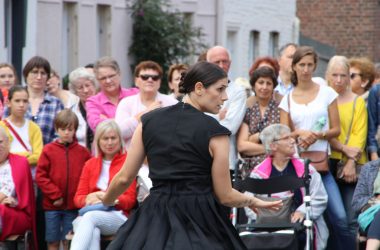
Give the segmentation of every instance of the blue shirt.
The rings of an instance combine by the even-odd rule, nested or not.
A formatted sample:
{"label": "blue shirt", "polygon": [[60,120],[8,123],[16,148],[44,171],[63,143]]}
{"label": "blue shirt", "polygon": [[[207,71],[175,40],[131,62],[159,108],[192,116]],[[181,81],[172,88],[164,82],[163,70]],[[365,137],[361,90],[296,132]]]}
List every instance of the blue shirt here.
{"label": "blue shirt", "polygon": [[281,95],[284,96],[289,93],[290,93],[290,92],[294,87],[294,85],[292,83],[287,86],[285,86],[285,85],[281,79],[279,75],[277,80],[278,82],[278,84],[275,89],[275,92],[277,92]]}
{"label": "blue shirt", "polygon": [[[32,116],[31,107],[30,105],[25,115],[25,118],[29,119],[36,123],[40,128],[42,132],[44,145],[45,145],[53,141],[57,137],[55,133],[54,123],[54,119],[57,113],[64,109],[62,102],[57,98],[45,92],[44,99],[40,105],[37,114],[34,116]],[[4,113],[5,117],[9,116],[9,111],[7,107]]]}
{"label": "blue shirt", "polygon": [[378,152],[379,147],[376,138],[377,131],[380,124],[380,85],[374,85],[370,90],[368,98],[367,106],[368,112],[368,126],[367,143],[367,147],[368,153],[377,152]]}

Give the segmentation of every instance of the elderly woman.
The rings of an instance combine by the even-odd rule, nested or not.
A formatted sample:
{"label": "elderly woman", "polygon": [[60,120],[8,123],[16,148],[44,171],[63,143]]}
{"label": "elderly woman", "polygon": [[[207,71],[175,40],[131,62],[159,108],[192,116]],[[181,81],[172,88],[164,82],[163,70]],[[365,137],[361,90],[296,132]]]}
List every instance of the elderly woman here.
{"label": "elderly woman", "polygon": [[[369,208],[374,205],[379,206],[380,198],[380,159],[366,163],[363,167],[358,180],[358,182],[353,196],[352,203],[352,207],[356,214],[360,214],[365,212]],[[366,250],[376,250],[380,248],[380,213],[378,210],[375,214],[373,219],[367,227],[363,228],[367,235],[368,241],[367,239]]]}
{"label": "elderly woman", "polygon": [[370,90],[375,78],[375,68],[373,62],[369,59],[365,57],[355,57],[349,59],[350,71],[350,77],[351,81],[350,82],[352,91],[356,94],[360,96],[367,102],[369,94],[369,90]]}
{"label": "elderly woman", "polygon": [[[98,197],[104,194],[115,175],[121,168],[127,156],[123,148],[124,144],[118,125],[112,120],[106,120],[99,124],[96,130],[95,137],[95,157],[87,161],[83,169],[78,187],[74,199],[75,205],[80,208],[84,207],[88,207],[102,202]],[[133,181],[132,185],[117,198],[118,204],[114,207],[106,211],[102,210],[94,210],[86,212],[83,216],[78,217],[73,223],[74,231],[75,234],[72,241],[71,250],[84,249],[91,249],[93,250],[100,249],[100,235],[112,235],[116,233],[118,229],[127,219],[131,210],[136,205],[136,181]]]}
{"label": "elderly woman", "polygon": [[253,168],[265,159],[265,149],[259,138],[261,131],[270,124],[279,123],[280,121],[280,111],[278,107],[278,104],[273,98],[274,89],[277,84],[277,78],[273,70],[268,67],[262,67],[253,72],[250,80],[255,96],[252,96],[247,99],[247,110],[243,122],[240,127],[237,138],[237,145],[238,151],[247,162],[247,167],[242,170],[243,177],[247,176]]}
{"label": "elderly woman", "polygon": [[116,109],[120,101],[124,98],[128,96],[134,95],[138,93],[138,89],[134,88],[126,89],[121,87],[121,75],[120,68],[116,60],[112,58],[108,57],[102,57],[95,63],[94,68],[95,75],[98,82],[100,86],[100,92],[97,94],[91,97],[86,101],[87,117],[87,121],[91,129],[95,131],[97,125],[102,121],[108,119],[112,119],[115,117]]}
{"label": "elderly woman", "polygon": [[172,94],[170,95],[179,101],[181,101],[183,97],[183,94],[179,93],[179,85],[181,78],[182,73],[184,73],[188,68],[188,66],[184,64],[174,64],[169,67],[168,76],[168,84]]}
{"label": "elderly woman", "polygon": [[[266,159],[251,172],[250,177],[253,178],[266,179],[286,175],[291,175],[300,178],[304,176],[304,163],[300,160],[294,157],[295,151],[295,141],[291,136],[291,131],[287,126],[279,124],[272,124],[265,128],[260,134],[260,138],[268,155]],[[317,249],[325,249],[328,237],[328,230],[323,218],[323,213],[326,209],[328,197],[319,173],[315,170],[313,166],[310,166],[309,173],[311,177],[310,184],[311,206],[311,212],[310,217],[315,223],[317,229],[316,231]],[[291,223],[302,222],[305,217],[306,209],[303,200],[305,193],[304,187],[293,192],[289,191],[271,195],[274,197],[293,197],[293,201],[295,209],[290,216]],[[247,215],[253,218],[253,210],[246,208]]]}
{"label": "elderly woman", "polygon": [[152,61],[143,61],[136,66],[134,74],[136,86],[139,86],[140,93],[133,96],[124,98],[117,107],[115,119],[121,130],[124,139],[126,143],[126,150],[129,147],[132,136],[140,121],[142,115],[157,108],[169,106],[177,103],[178,101],[174,98],[170,96],[162,94],[158,92],[161,84],[162,70],[161,66]]}
{"label": "elderly woman", "polygon": [[79,102],[79,97],[69,91],[62,89],[60,85],[61,85],[61,81],[60,77],[56,71],[52,70],[49,78],[47,82],[47,91],[52,95],[60,99],[63,104],[65,108],[70,109],[74,106]]}
{"label": "elderly woman", "polygon": [[79,143],[83,146],[87,147],[91,152],[91,147],[93,140],[93,132],[89,126],[86,119],[87,115],[86,107],[86,103],[87,99],[96,94],[96,82],[95,75],[83,67],[80,67],[71,72],[69,76],[69,87],[72,92],[79,97],[80,101],[72,107],[72,111],[77,115],[79,121],[79,125],[76,133],[76,137]]}
{"label": "elderly woman", "polygon": [[[9,140],[4,128],[0,127],[0,241],[4,241],[8,236],[16,234],[23,234],[28,230],[32,230],[35,244],[37,242],[35,236],[35,199],[33,189],[32,179],[27,159],[25,157],[9,153]],[[35,249],[37,249],[37,245],[34,245]]]}
{"label": "elderly woman", "polygon": [[326,78],[330,87],[332,87],[338,94],[337,100],[338,104],[341,132],[339,136],[330,140],[332,151],[330,157],[330,167],[334,171],[339,161],[346,162],[340,177],[339,175],[338,184],[348,219],[350,230],[355,234],[357,227],[356,220],[356,216],[351,206],[352,198],[358,176],[355,170],[357,164],[365,164],[367,161],[367,155],[365,151],[367,131],[367,111],[365,103],[362,97],[358,96],[350,90],[350,84],[349,73],[350,67],[347,58],[343,56],[335,56],[330,59],[326,72]]}

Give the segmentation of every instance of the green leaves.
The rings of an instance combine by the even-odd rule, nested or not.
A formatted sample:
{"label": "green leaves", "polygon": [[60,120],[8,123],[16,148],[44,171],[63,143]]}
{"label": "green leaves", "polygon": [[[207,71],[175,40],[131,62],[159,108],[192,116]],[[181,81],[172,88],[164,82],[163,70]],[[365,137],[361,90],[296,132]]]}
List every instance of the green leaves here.
{"label": "green leaves", "polygon": [[202,41],[203,35],[201,28],[193,27],[190,19],[185,17],[183,13],[173,9],[167,0],[136,0],[131,7],[132,13],[132,19],[134,20],[133,29],[133,41],[129,49],[129,54],[133,56],[136,63],[131,66],[133,71],[136,64],[144,60],[152,60],[158,63],[162,66],[165,73],[161,85],[160,92],[164,93],[168,93],[167,77],[166,73],[170,65],[176,63],[189,63],[193,61],[193,57],[198,55],[201,51],[205,50],[206,46]]}

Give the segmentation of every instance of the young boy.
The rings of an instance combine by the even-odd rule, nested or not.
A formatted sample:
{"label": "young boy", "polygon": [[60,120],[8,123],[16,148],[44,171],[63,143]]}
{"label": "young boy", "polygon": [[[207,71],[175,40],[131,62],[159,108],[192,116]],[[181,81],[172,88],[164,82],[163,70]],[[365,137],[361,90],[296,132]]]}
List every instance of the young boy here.
{"label": "young boy", "polygon": [[54,126],[59,138],[51,143],[44,146],[43,151],[38,161],[36,175],[36,181],[43,194],[43,207],[45,211],[46,229],[46,239],[49,250],[59,249],[60,241],[62,241],[65,249],[69,249],[65,236],[72,228],[72,221],[77,217],[77,209],[74,204],[73,200],[84,164],[91,156],[88,150],[82,146],[78,144],[74,136],[78,127],[78,118],[70,109],[64,109],[56,115],[54,122]]}

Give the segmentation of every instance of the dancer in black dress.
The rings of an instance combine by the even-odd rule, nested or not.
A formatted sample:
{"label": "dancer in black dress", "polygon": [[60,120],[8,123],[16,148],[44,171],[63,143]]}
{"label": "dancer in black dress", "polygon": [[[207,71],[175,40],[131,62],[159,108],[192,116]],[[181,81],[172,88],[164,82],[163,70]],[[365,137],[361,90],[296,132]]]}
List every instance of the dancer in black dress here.
{"label": "dancer in black dress", "polygon": [[213,118],[202,112],[218,113],[223,103],[228,98],[225,91],[228,81],[225,72],[217,66],[206,62],[199,62],[192,67],[184,77],[180,85],[180,91],[186,94],[184,101],[172,106],[155,110],[144,115],[132,139],[132,143],[125,163],[121,170],[113,179],[108,190],[102,199],[105,204],[111,205],[119,195],[132,183],[146,155],[147,157],[153,186],[149,195],[138,209],[119,230],[114,241],[109,245],[108,249],[200,249],[246,249],[220,204],[232,207],[266,207],[276,209],[282,206],[281,201],[265,202],[256,198],[247,196],[232,188],[228,165],[229,137],[230,132]]}

